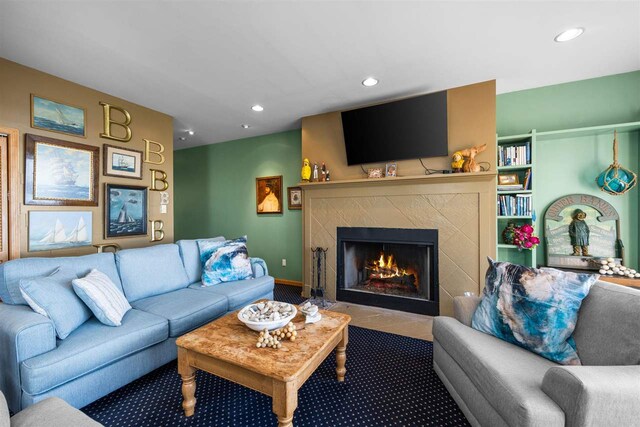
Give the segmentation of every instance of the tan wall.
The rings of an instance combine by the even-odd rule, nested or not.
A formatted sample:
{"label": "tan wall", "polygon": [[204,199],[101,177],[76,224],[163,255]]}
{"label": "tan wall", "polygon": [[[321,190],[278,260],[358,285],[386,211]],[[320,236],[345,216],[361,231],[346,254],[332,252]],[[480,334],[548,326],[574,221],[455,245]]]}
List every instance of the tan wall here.
{"label": "tan wall", "polygon": [[[496,150],[495,146],[496,128],[496,99],[495,80],[447,90],[448,142],[450,155],[458,150],[486,143],[488,149],[476,157],[478,162],[484,161],[490,163],[490,170],[495,171]],[[340,111],[302,118],[302,158],[309,158],[311,162],[325,162],[333,180],[355,179],[364,177],[360,166],[348,166],[346,156]],[[424,175],[424,170],[419,161],[415,159],[398,161],[398,176]],[[433,169],[450,169],[450,157],[423,158],[426,166]],[[378,166],[384,168],[384,164],[364,165],[365,168]]]}
{"label": "tan wall", "polygon": [[[161,219],[164,223],[165,238],[162,243],[172,242],[174,234],[173,198],[173,122],[170,116],[15,63],[0,58],[0,126],[19,129],[20,135],[21,206],[19,219],[20,225],[21,256],[62,256],[93,253],[96,248],[90,247],[50,251],[27,253],[28,233],[28,212],[32,210],[89,211],[93,212],[93,243],[116,243],[125,248],[149,245],[150,233],[146,236],[108,239],[104,239],[104,183],[113,183],[148,187],[150,183],[150,175],[149,168],[164,170],[168,175],[170,202],[167,214],[161,214],[159,204],[159,192],[149,191],[149,219]],[[162,143],[165,148],[165,162],[161,165],[143,164],[143,180],[110,177],[102,175],[103,161],[102,149],[100,155],[99,178],[99,207],[51,207],[24,205],[24,136],[27,133],[44,136],[66,141],[101,147],[105,144],[144,151],[144,138]],[[86,108],[86,138],[34,129],[30,127],[30,94]],[[126,109],[131,115],[132,140],[127,143],[101,138],[103,113],[100,105],[101,101]]]}

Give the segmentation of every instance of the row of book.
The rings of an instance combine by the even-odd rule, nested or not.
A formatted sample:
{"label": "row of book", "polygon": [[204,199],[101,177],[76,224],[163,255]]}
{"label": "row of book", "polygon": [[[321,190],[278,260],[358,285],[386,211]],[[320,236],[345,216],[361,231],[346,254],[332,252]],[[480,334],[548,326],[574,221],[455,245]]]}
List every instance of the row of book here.
{"label": "row of book", "polygon": [[532,203],[531,194],[517,194],[515,195],[502,195],[498,196],[498,216],[531,216],[532,212]]}
{"label": "row of book", "polygon": [[504,166],[527,165],[531,163],[531,144],[529,140],[524,143],[519,145],[500,145],[498,148],[498,166]]}

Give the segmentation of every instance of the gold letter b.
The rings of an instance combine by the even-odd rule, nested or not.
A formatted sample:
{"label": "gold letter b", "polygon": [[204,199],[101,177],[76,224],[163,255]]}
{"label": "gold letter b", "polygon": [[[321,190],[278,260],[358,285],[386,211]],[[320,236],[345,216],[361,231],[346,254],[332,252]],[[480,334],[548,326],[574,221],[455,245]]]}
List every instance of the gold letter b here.
{"label": "gold letter b", "polygon": [[[103,133],[100,134],[100,137],[123,142],[127,142],[131,140],[132,134],[129,124],[131,123],[131,116],[125,109],[102,102],[98,103],[103,106]],[[125,131],[125,136],[121,137],[115,136],[111,134],[111,126],[113,125],[121,126]],[[117,122],[111,119],[111,110],[113,109],[119,111],[123,114],[125,119],[124,122]]]}

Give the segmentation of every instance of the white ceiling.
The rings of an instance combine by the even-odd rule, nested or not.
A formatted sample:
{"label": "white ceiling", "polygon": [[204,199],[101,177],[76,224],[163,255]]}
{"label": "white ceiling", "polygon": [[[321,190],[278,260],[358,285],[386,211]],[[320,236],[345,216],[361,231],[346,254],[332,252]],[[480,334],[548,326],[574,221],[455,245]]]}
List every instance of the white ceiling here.
{"label": "white ceiling", "polygon": [[[174,116],[176,149],[299,128],[301,117],[409,95],[425,93],[496,78],[500,93],[601,76],[640,69],[640,1],[422,1],[98,1],[0,1],[0,56]],[[563,29],[576,26],[586,27],[585,35],[571,42],[556,44],[552,38]],[[367,89],[359,83],[370,74],[380,79],[379,85]],[[266,110],[257,114],[249,108],[259,102]],[[177,141],[178,136],[188,136],[186,143]],[[186,135],[186,129],[194,129],[195,136]],[[240,127],[243,122],[252,125],[248,130]]]}

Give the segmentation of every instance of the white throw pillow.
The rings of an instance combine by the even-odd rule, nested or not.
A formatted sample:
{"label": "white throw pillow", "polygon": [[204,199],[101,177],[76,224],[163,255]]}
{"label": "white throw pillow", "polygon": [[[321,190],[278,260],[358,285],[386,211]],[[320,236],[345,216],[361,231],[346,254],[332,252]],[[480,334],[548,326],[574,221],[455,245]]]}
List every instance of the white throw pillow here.
{"label": "white throw pillow", "polygon": [[110,279],[107,275],[95,269],[93,269],[87,276],[72,281],[74,291],[78,296],[90,309],[96,317],[104,324],[110,326],[120,326],[122,319],[126,313],[132,308],[122,292]]}

